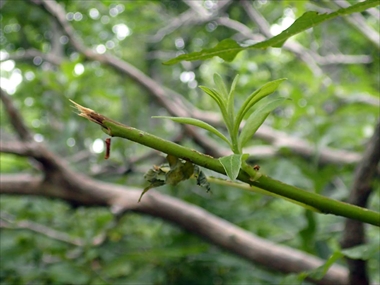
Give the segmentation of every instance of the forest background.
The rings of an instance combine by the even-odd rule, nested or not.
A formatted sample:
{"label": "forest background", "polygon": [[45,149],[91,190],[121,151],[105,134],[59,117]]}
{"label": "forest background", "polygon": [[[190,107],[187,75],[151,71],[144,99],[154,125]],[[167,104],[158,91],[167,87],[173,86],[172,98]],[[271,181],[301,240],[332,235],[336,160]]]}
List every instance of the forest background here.
{"label": "forest background", "polygon": [[[215,157],[232,154],[227,146],[203,130],[150,117],[160,115],[189,116],[206,121],[224,132],[216,103],[200,89],[200,85],[214,87],[214,74],[219,73],[229,87],[238,73],[235,102],[239,107],[248,95],[269,81],[287,77],[272,96],[290,98],[272,113],[243,151],[251,155],[249,162],[258,165],[263,173],[282,182],[328,197],[380,211],[379,160],[380,130],[379,3],[364,11],[337,17],[314,26],[290,38],[282,47],[244,50],[229,62],[217,57],[196,61],[181,61],[170,66],[162,63],[180,55],[211,48],[227,38],[247,47],[281,33],[306,12],[329,13],[359,3],[353,1],[63,1],[1,1],[1,106],[0,247],[1,253],[0,284],[302,284],[353,284],[380,283],[379,228],[332,215],[316,213],[282,199],[253,193],[223,180],[210,181],[211,193],[200,187],[191,179],[175,186],[165,186],[151,190],[137,203],[140,194],[147,185],[143,175],[153,166],[165,163],[165,158],[160,152],[127,140],[113,137],[109,160],[104,159],[104,141],[107,137],[99,127],[77,116],[69,99],[125,124]],[[203,168],[205,176],[226,177]]]}

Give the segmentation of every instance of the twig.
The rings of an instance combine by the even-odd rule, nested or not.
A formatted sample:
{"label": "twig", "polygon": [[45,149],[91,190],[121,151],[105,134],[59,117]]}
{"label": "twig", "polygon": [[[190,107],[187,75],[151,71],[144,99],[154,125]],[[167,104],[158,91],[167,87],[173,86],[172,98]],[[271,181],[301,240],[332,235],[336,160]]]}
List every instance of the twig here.
{"label": "twig", "polygon": [[77,246],[84,246],[85,242],[79,238],[74,238],[63,232],[60,232],[40,224],[30,221],[23,220],[16,222],[13,216],[7,213],[1,212],[0,217],[3,221],[0,221],[0,228],[15,229],[25,229],[44,235],[53,239]]}
{"label": "twig", "polygon": [[18,61],[34,59],[36,57],[40,57],[44,60],[50,63],[55,65],[59,65],[61,63],[62,59],[56,56],[51,53],[46,53],[48,54],[43,53],[38,50],[34,49],[29,49],[24,51],[15,53],[16,54],[11,54],[6,56],[2,59],[0,61],[1,62],[8,60],[13,60]]}
{"label": "twig", "polygon": [[[294,42],[287,41],[282,47],[292,52],[299,58],[308,66],[310,70],[315,76],[319,77],[324,76],[324,83],[327,87],[329,85],[333,82],[322,70],[314,59],[307,51],[303,46],[293,41]],[[260,30],[265,36],[267,39],[273,36],[270,31],[270,27],[269,24],[263,16],[255,9],[250,1],[245,0],[241,0],[241,3],[245,10],[247,14],[258,26]]]}
{"label": "twig", "polygon": [[[344,17],[345,20],[351,24],[354,28],[358,30],[377,47],[380,48],[380,36],[378,32],[377,32],[368,25],[367,24],[365,18],[359,13],[354,13]],[[350,4],[344,0],[333,0],[334,3],[338,6],[342,8],[345,8],[350,6]]]}
{"label": "twig", "polygon": [[[103,131],[109,135],[124,138],[177,157],[217,172],[225,175],[225,171],[219,160],[196,151],[152,135],[137,129],[122,124],[106,117],[88,108],[82,106],[72,101],[75,106],[79,111],[79,115],[101,126]],[[341,202],[285,184],[275,180],[265,175],[263,175],[255,181],[252,181],[248,175],[244,172],[240,171],[238,178],[241,181],[268,191],[308,205],[326,214],[333,214],[365,222],[373,225],[380,226],[380,213],[375,212],[352,205]]]}
{"label": "twig", "polygon": [[154,35],[149,37],[148,40],[150,42],[158,42],[162,40],[165,36],[171,33],[192,19],[194,19],[194,13],[190,10],[186,11],[175,18],[170,20],[170,23],[164,27],[158,30]]}
{"label": "twig", "polygon": [[7,112],[8,112],[10,121],[12,125],[16,131],[21,140],[26,141],[31,141],[33,140],[33,136],[29,130],[26,126],[21,116],[16,108],[13,104],[10,97],[9,96],[4,90],[0,88],[0,97],[2,101]]}
{"label": "twig", "polygon": [[[3,219],[0,222],[0,228],[13,229],[24,229],[32,231],[48,237],[53,239],[77,246],[82,247],[89,243],[84,239],[78,238],[74,238],[67,234],[68,233],[58,231],[54,229],[48,227],[44,225],[27,220],[15,221],[15,218],[11,215],[4,212],[0,212],[0,219]],[[104,242],[106,237],[105,233],[101,233],[93,238],[90,244],[96,246],[97,246]]]}

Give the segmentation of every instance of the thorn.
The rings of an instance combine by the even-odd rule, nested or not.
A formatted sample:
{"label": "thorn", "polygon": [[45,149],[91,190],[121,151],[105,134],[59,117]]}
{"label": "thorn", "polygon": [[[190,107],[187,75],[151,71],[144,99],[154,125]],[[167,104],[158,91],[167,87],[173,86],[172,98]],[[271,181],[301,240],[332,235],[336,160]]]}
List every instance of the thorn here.
{"label": "thorn", "polygon": [[110,155],[111,139],[109,138],[108,137],[105,141],[106,151],[104,159],[108,159],[110,156]]}

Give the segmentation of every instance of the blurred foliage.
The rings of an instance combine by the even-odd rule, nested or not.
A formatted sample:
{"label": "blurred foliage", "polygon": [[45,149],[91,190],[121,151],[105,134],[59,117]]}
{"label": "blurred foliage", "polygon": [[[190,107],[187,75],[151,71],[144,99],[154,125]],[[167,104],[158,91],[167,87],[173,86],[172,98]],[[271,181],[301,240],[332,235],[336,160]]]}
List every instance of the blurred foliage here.
{"label": "blurred foliage", "polygon": [[[327,147],[363,152],[379,115],[379,107],[349,100],[359,97],[379,98],[379,50],[362,34],[340,17],[306,31],[290,39],[323,56],[334,54],[367,55],[373,59],[370,63],[321,65],[324,76],[315,76],[307,65],[291,52],[284,49],[250,50],[239,53],[233,62],[227,63],[216,57],[204,62],[185,62],[172,66],[162,66],[163,62],[181,53],[197,51],[214,46],[223,39],[232,38],[244,44],[252,43],[236,32],[213,21],[184,23],[166,35],[161,31],[189,8],[182,1],[59,1],[65,8],[69,20],[86,46],[100,52],[106,51],[123,59],[164,85],[180,93],[198,108],[208,111],[217,111],[217,105],[196,86],[201,85],[212,86],[212,76],[216,72],[231,83],[236,73],[240,75],[236,93],[236,105],[240,107],[246,95],[269,81],[284,77],[289,78],[276,93],[293,100],[268,117],[267,125],[315,144],[315,157],[308,159],[293,155],[285,150],[283,155],[259,162],[262,171],[281,181],[342,200],[347,199],[353,178],[354,165],[321,165],[318,161],[318,148]],[[219,249],[157,218],[128,214],[120,219],[114,218],[108,209],[73,207],[63,202],[39,197],[14,197],[2,195],[0,202],[0,210],[13,215],[16,221],[31,220],[84,241],[83,247],[69,244],[26,230],[1,229],[1,284],[126,284],[131,283],[174,284],[279,284],[285,276],[268,271]],[[70,106],[69,99],[90,107],[114,119],[166,138],[174,138],[182,128],[171,121],[153,120],[152,115],[169,115],[144,89],[131,79],[96,61],[89,61],[72,48],[66,37],[44,10],[26,1],[11,2],[6,0],[2,5],[1,57],[18,54],[33,48],[45,53],[51,53],[60,61],[57,66],[37,56],[31,59],[2,61],[0,74],[3,88],[7,89],[37,141],[44,141],[50,149],[67,160],[71,168],[106,181],[144,188],[143,174],[154,164],[162,164],[162,159],[143,161],[126,174],[116,174],[112,169],[130,166],[130,160],[146,153],[148,149],[125,140],[113,139],[110,160],[104,161],[99,144],[105,137],[97,126],[77,117]],[[176,186],[163,186],[160,191],[199,206],[263,238],[302,250],[326,259],[335,251],[343,229],[343,218],[313,214],[287,202],[215,185],[211,195],[189,181]],[[274,27],[307,11],[327,8],[325,1],[282,1],[280,6],[274,1],[254,1],[253,4]],[[29,159],[1,153],[1,173],[37,172]],[[260,32],[238,2],[234,2],[224,11],[232,19],[240,22],[256,33]],[[13,140],[15,136],[2,105],[0,115],[2,140]],[[377,271],[380,261],[378,255],[368,261],[373,282],[380,282]],[[372,209],[380,211],[380,189],[378,181],[369,204]],[[379,33],[379,22],[368,13],[363,13],[367,24]],[[377,228],[368,227],[369,239],[372,245],[380,240]],[[106,235],[106,241],[98,246],[91,245],[92,238],[102,233]],[[182,144],[203,151],[186,137]],[[262,140],[252,139],[251,145],[265,144]],[[289,276],[283,282],[299,277]],[[205,7],[214,1],[204,1]],[[327,85],[325,75],[332,81]]]}

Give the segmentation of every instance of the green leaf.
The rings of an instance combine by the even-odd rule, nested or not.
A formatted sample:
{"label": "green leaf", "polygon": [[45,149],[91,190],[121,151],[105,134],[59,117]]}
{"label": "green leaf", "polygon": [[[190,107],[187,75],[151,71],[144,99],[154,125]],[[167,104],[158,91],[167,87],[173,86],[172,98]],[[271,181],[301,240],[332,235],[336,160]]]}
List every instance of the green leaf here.
{"label": "green leaf", "polygon": [[343,254],[340,252],[334,252],[324,264],[309,272],[308,273],[308,277],[313,278],[311,279],[319,280],[323,278],[326,274],[330,267],[338,260],[343,257]]}
{"label": "green leaf", "polygon": [[276,80],[272,81],[265,84],[260,88],[251,94],[245,101],[238,112],[235,123],[235,128],[238,129],[242,120],[251,107],[252,107],[259,101],[274,92],[282,82],[286,80],[286,78]]}
{"label": "green leaf", "polygon": [[302,272],[298,274],[289,274],[282,278],[279,285],[287,285],[291,284],[292,285],[303,285],[304,283],[304,279],[306,279],[307,275],[307,273],[306,272]]}
{"label": "green leaf", "polygon": [[223,118],[227,115],[226,106],[225,102],[223,99],[223,95],[219,94],[219,93],[217,90],[209,88],[205,86],[199,86],[206,94],[210,95],[210,96],[218,105],[221,112],[222,112]]}
{"label": "green leaf", "polygon": [[379,255],[380,249],[380,245],[377,243],[368,243],[370,244],[365,244],[342,250],[341,253],[348,257],[352,259],[355,259],[368,260]]}
{"label": "green leaf", "polygon": [[243,154],[234,154],[232,155],[219,158],[220,163],[221,163],[225,170],[228,177],[233,181],[235,180],[239,173],[241,165],[242,158]]}
{"label": "green leaf", "polygon": [[285,43],[287,39],[297,34],[315,26],[325,21],[332,19],[341,15],[345,15],[363,11],[372,7],[379,6],[379,0],[368,0],[366,1],[360,2],[349,7],[340,9],[334,12],[321,14],[313,11],[305,13],[300,17],[287,29],[278,35],[264,41],[249,46],[243,47],[231,39],[226,39],[222,41],[216,46],[210,49],[205,49],[199,52],[197,52],[181,55],[166,62],[163,64],[174,64],[183,60],[190,61],[207,59],[214,56],[218,56],[227,61],[232,61],[240,51],[248,49],[264,49],[270,47],[280,47]]}
{"label": "green leaf", "polygon": [[224,103],[225,101],[226,103],[228,96],[228,92],[225,84],[222,78],[219,74],[215,73],[214,76],[214,83],[216,87],[218,92],[222,95]]}
{"label": "green leaf", "polygon": [[223,96],[216,90],[212,89],[205,86],[199,86],[199,88],[200,88],[213,99],[217,103],[221,110],[225,105],[225,101],[224,103]]}
{"label": "green leaf", "polygon": [[231,144],[229,140],[220,132],[215,128],[207,123],[197,119],[184,117],[180,117],[160,116],[152,116],[152,118],[169,119],[171,120],[179,123],[193,125],[204,129],[216,135],[222,139],[230,146],[231,146]]}
{"label": "green leaf", "polygon": [[250,115],[245,124],[242,130],[238,140],[239,147],[240,151],[248,141],[255,133],[257,130],[262,124],[270,113],[279,106],[286,100],[288,99],[284,98],[278,98],[280,99],[275,99],[269,102],[261,108],[257,110],[256,110]]}
{"label": "green leaf", "polygon": [[195,52],[188,54],[184,54],[163,63],[163,64],[168,65],[174,64],[179,62],[183,60],[189,61],[200,60],[211,58],[214,56],[218,56],[225,60],[229,62],[233,60],[240,51],[246,48],[242,47],[233,40],[231,39],[225,39],[220,42],[213,48],[208,49],[204,49],[199,52]]}
{"label": "green leaf", "polygon": [[313,252],[313,251],[315,247],[315,239],[317,227],[317,224],[315,214],[311,211],[304,211],[303,215],[306,223],[305,227],[300,230],[298,236],[299,234],[300,240],[301,238],[302,245],[301,249],[306,252]]}
{"label": "green leaf", "polygon": [[220,110],[222,114],[223,119],[228,128],[229,126],[228,115],[227,113],[225,101],[224,102],[223,97],[217,90],[211,89],[205,86],[199,86],[204,92],[212,97],[218,105]]}
{"label": "green leaf", "polygon": [[231,85],[230,91],[228,95],[227,112],[228,112],[230,124],[233,125],[234,123],[235,116],[234,103],[234,92],[236,84],[238,80],[238,75],[236,75]]}

